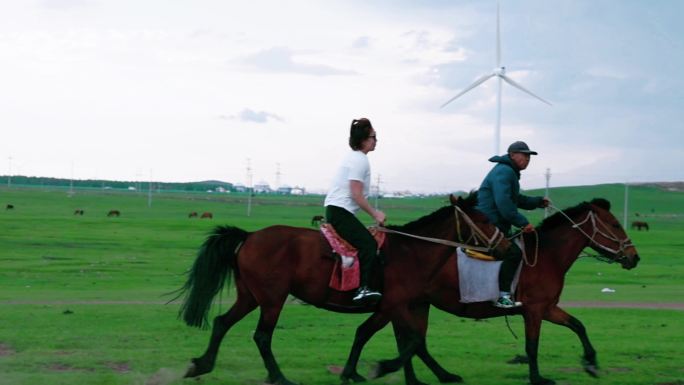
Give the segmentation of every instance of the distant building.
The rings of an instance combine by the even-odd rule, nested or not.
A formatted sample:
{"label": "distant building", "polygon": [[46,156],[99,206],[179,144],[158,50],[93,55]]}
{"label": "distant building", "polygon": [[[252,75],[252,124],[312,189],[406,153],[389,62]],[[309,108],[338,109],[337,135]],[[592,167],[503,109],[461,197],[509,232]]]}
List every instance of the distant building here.
{"label": "distant building", "polygon": [[233,186],[236,192],[242,192],[240,193],[247,192],[248,190],[246,186],[242,184],[237,183],[233,185]]}
{"label": "distant building", "polygon": [[294,186],[296,187],[291,188],[290,193],[292,195],[303,195],[306,193],[305,189],[306,188]]}
{"label": "distant building", "polygon": [[286,195],[290,195],[293,188],[289,186],[285,185],[284,185],[280,187],[276,190],[277,194]]}
{"label": "distant building", "polygon": [[268,183],[264,181],[261,181],[256,184],[255,184],[253,189],[254,193],[268,193],[272,192],[272,191]]}

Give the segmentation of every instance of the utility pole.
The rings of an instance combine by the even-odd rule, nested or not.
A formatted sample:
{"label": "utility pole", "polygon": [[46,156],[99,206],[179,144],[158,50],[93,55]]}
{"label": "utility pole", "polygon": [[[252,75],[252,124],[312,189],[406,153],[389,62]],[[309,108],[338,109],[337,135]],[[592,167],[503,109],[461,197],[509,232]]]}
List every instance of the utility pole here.
{"label": "utility pole", "polygon": [[376,185],[375,204],[375,208],[377,211],[378,207],[378,198],[380,193],[381,175],[379,174],[378,173]]}
{"label": "utility pole", "polygon": [[281,174],[280,167],[280,163],[276,163],[276,176],[275,185],[274,187],[277,192],[280,187]]}
{"label": "utility pole", "polygon": [[12,157],[10,156],[8,157],[9,163],[8,178],[7,182],[8,184],[8,188],[12,187],[11,186],[11,182],[12,164]]}
{"label": "utility pole", "polygon": [[148,207],[149,209],[152,205],[152,171],[150,168],[150,176],[148,192]]}
{"label": "utility pole", "polygon": [[70,197],[74,195],[73,184],[74,163],[72,160],[71,165],[71,172],[70,187],[68,195]]}
{"label": "utility pole", "polygon": [[[549,184],[551,175],[550,170],[550,168],[547,168],[546,171],[545,175],[546,183],[545,197],[548,198],[549,198]],[[544,216],[545,218],[548,217],[549,213],[549,209],[550,208],[546,207]]]}
{"label": "utility pole", "polygon": [[246,170],[247,182],[247,191],[248,195],[247,206],[247,216],[249,217],[251,215],[251,211],[252,185],[252,175],[251,162],[250,158],[247,158],[247,166]]}
{"label": "utility pole", "polygon": [[628,227],[628,184],[629,183],[625,182],[624,204],[624,209],[623,226],[626,230]]}

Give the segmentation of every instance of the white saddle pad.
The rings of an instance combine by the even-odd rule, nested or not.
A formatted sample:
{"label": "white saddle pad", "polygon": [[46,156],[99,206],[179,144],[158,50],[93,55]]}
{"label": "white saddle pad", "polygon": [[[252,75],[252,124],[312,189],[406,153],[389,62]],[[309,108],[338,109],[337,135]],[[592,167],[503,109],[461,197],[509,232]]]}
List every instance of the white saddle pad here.
{"label": "white saddle pad", "polygon": [[[458,247],[457,252],[457,262],[459,277],[459,284],[461,296],[460,302],[467,303],[489,301],[493,301],[499,298],[498,276],[502,261],[485,261],[474,258],[468,257],[462,249]],[[522,262],[516,272],[509,292],[514,293],[515,289],[517,285],[522,264]]]}

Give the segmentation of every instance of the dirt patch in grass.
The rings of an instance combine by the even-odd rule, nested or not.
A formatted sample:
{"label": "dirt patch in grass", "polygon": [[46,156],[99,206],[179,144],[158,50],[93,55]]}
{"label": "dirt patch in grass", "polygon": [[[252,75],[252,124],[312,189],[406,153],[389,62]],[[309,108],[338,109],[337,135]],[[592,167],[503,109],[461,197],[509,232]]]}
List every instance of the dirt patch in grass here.
{"label": "dirt patch in grass", "polygon": [[4,343],[0,343],[0,357],[4,356],[8,356],[12,355],[16,353],[16,351],[9,346],[10,345]]}
{"label": "dirt patch in grass", "polygon": [[131,368],[128,362],[105,362],[104,365],[109,368],[118,373],[127,373],[131,371]]}

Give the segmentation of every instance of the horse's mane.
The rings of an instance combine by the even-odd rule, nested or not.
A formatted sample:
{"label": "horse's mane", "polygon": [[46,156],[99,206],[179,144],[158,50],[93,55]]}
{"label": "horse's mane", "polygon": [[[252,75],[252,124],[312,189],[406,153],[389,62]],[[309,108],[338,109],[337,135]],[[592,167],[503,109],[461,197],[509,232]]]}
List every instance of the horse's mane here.
{"label": "horse's mane", "polygon": [[[562,210],[567,216],[572,217],[580,213],[591,209],[592,204],[609,211],[610,209],[610,203],[608,200],[601,198],[595,198],[590,202],[583,202],[573,207]],[[563,224],[569,224],[567,219],[561,212],[557,212],[543,220],[537,228],[538,231],[544,232]]]}
{"label": "horse's mane", "polygon": [[[423,228],[430,223],[447,218],[454,215],[454,205],[448,205],[450,206],[445,206],[433,212],[418,219],[402,225],[388,225],[387,228],[398,231],[407,232],[413,232]],[[477,192],[471,192],[468,196],[462,197],[458,206],[466,212],[470,211],[477,203]]]}

